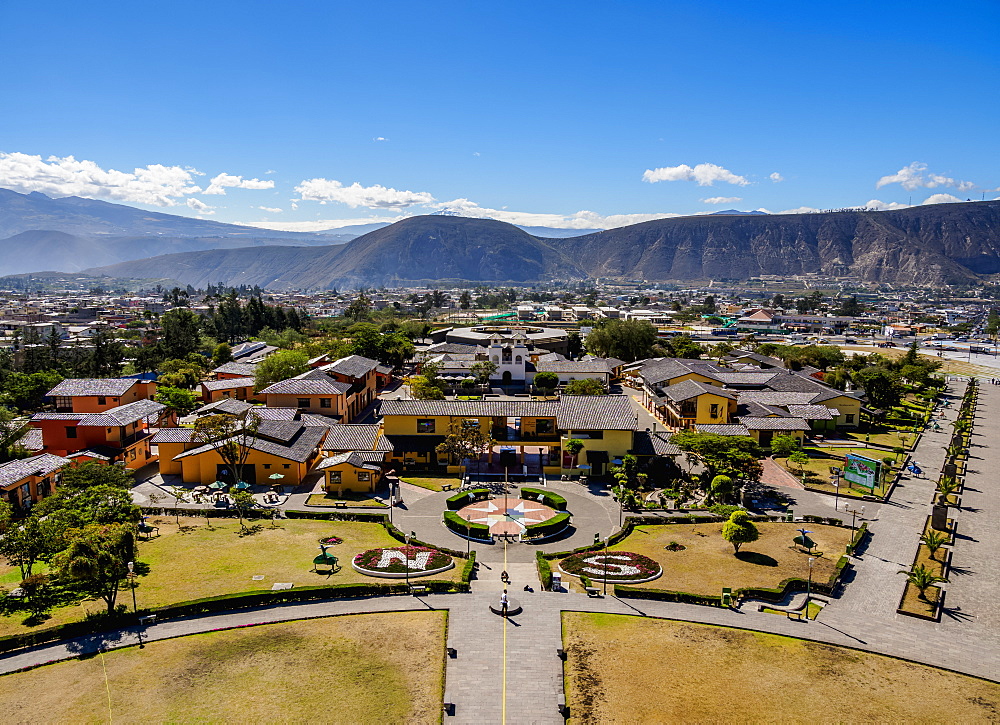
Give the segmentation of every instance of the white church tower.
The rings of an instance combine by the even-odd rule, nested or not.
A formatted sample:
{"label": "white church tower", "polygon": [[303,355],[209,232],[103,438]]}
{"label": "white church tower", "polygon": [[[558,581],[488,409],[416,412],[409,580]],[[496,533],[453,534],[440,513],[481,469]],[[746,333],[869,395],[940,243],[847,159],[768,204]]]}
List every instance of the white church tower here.
{"label": "white church tower", "polygon": [[524,384],[526,376],[526,366],[528,362],[528,349],[525,343],[527,339],[522,332],[515,332],[509,341],[505,342],[499,334],[495,334],[490,338],[489,359],[499,367],[492,378],[503,385]]}

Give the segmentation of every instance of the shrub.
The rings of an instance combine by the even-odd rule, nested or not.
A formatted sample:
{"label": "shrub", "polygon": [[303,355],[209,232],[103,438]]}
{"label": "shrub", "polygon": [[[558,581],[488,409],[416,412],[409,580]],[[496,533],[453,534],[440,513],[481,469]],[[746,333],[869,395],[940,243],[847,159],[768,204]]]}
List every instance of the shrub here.
{"label": "shrub", "polygon": [[568,526],[570,521],[570,514],[564,512],[558,514],[544,522],[528,525],[526,532],[531,538],[538,538],[548,536],[560,532]]}
{"label": "shrub", "polygon": [[466,535],[473,538],[484,539],[489,539],[489,527],[485,524],[470,522],[463,518],[453,511],[444,511],[444,524],[451,530],[461,535]]}
{"label": "shrub", "polygon": [[488,497],[490,493],[488,489],[472,489],[454,494],[450,496],[446,499],[446,504],[449,510],[458,510],[471,503]]}
{"label": "shrub", "polygon": [[536,551],[536,563],[542,590],[551,590],[552,580],[552,572],[551,565],[541,551]]}
{"label": "shrub", "polygon": [[567,500],[562,496],[539,489],[531,488],[521,488],[522,497],[529,496],[535,497],[543,504],[559,511],[565,511],[567,507]]}
{"label": "shrub", "polygon": [[723,526],[722,534],[725,539],[734,545],[734,552],[738,553],[741,545],[755,541],[759,538],[759,532],[752,522],[748,513],[741,510],[732,513],[729,519]]}

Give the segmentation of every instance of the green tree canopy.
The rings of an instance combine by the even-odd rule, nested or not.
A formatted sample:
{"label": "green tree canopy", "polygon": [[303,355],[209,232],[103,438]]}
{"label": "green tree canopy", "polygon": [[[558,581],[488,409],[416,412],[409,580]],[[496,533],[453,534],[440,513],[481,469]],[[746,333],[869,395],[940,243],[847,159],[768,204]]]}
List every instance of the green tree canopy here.
{"label": "green tree canopy", "polygon": [[603,385],[599,380],[593,379],[579,379],[569,381],[564,389],[565,394],[570,395],[603,395],[607,393]]}
{"label": "green tree canopy", "polygon": [[128,576],[128,562],[134,562],[136,551],[134,526],[123,524],[89,524],[79,529],[72,529],[65,534],[69,545],[54,558],[54,567],[59,578],[72,582],[88,593],[105,601],[109,615],[114,612],[120,584]]}
{"label": "green tree canopy", "polygon": [[586,349],[597,356],[615,358],[629,362],[650,357],[657,338],[656,328],[648,321],[640,320],[605,320],[599,322],[586,337]]}
{"label": "green tree canopy", "polygon": [[273,353],[257,364],[255,372],[255,388],[259,391],[274,383],[294,377],[309,370],[308,357],[305,352],[298,350],[285,350]]}
{"label": "green tree canopy", "polygon": [[759,539],[759,531],[751,520],[749,515],[746,511],[738,510],[733,512],[728,520],[723,526],[722,534],[724,539],[731,543],[734,547],[734,553],[738,553],[741,546],[746,543],[750,543]]}

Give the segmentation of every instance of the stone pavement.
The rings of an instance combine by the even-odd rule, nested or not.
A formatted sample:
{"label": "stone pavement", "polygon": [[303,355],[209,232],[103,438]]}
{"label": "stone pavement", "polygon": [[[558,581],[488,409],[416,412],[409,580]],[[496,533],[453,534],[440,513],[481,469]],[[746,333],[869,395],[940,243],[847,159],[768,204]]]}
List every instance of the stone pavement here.
{"label": "stone pavement", "polygon": [[765,485],[804,490],[804,487],[800,480],[786,470],[771,457],[767,457],[761,460],[762,466],[761,483]]}

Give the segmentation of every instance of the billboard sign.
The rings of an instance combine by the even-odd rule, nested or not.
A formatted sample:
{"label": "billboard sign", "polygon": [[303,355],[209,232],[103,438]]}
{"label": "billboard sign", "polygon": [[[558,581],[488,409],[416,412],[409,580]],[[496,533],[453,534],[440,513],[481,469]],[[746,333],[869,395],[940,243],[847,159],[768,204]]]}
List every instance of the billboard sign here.
{"label": "billboard sign", "polygon": [[844,460],[844,470],[843,475],[844,479],[856,485],[874,490],[878,482],[881,462],[854,454],[848,454]]}

